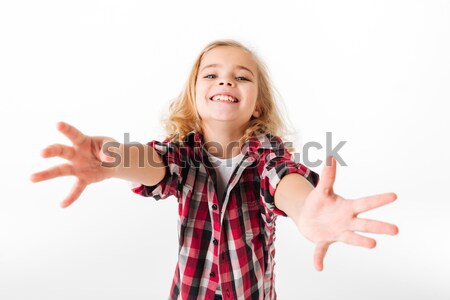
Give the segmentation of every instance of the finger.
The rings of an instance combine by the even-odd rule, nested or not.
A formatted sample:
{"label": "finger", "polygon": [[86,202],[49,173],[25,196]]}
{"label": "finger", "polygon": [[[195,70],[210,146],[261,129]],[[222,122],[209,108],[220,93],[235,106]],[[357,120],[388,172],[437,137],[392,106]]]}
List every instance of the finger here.
{"label": "finger", "polygon": [[65,145],[59,144],[54,144],[47,147],[41,151],[41,156],[45,158],[54,157],[56,156],[64,158],[69,160],[74,157],[74,153],[75,153],[73,148]]}
{"label": "finger", "polygon": [[357,214],[374,209],[375,208],[388,204],[396,200],[398,196],[394,193],[384,193],[386,194],[382,194],[365,197],[360,198],[355,200],[352,205],[353,207],[354,213]]}
{"label": "finger", "polygon": [[373,248],[376,246],[376,242],[374,239],[360,235],[351,231],[345,231],[339,236],[337,240],[344,243],[352,245],[357,246],[368,248]]}
{"label": "finger", "polygon": [[329,242],[319,242],[316,246],[314,254],[314,265],[317,271],[322,271],[323,269],[323,264],[324,258],[326,254],[331,243]]}
{"label": "finger", "polygon": [[44,171],[38,172],[31,175],[30,180],[33,182],[38,182],[54,178],[56,177],[73,175],[73,170],[71,165],[69,164],[62,164],[48,169]]}
{"label": "finger", "polygon": [[395,235],[398,233],[398,229],[395,225],[379,221],[373,220],[363,219],[357,218],[352,221],[350,226],[350,230],[355,231],[371,233],[380,234],[384,234]]}
{"label": "finger", "polygon": [[66,198],[60,205],[63,208],[65,208],[69,206],[76,200],[77,200],[86,187],[86,185],[79,180],[78,179],[72,188],[72,189],[70,193]]}
{"label": "finger", "polygon": [[74,145],[78,145],[82,144],[85,140],[86,136],[77,129],[74,127],[64,122],[58,122],[57,126],[58,130],[71,140]]}
{"label": "finger", "polygon": [[335,181],[336,175],[336,161],[334,157],[331,156],[327,158],[327,162],[322,171],[322,175],[316,188],[318,188],[323,192],[328,195],[332,194],[333,192],[333,186]]}

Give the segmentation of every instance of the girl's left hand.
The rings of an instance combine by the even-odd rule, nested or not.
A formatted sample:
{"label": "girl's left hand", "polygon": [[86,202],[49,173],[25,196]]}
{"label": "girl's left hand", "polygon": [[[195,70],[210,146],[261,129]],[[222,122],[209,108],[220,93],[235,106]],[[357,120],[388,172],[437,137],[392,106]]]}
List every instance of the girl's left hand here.
{"label": "girl's left hand", "polygon": [[336,160],[332,156],[331,164],[327,164],[322,171],[322,175],[315,189],[306,197],[297,225],[300,232],[307,238],[316,244],[314,256],[314,262],[315,268],[319,271],[323,270],[323,261],[329,246],[333,243],[338,241],[357,246],[372,248],[376,246],[376,240],[361,235],[354,232],[362,232],[394,235],[398,233],[398,228],[394,225],[374,220],[358,218],[358,214],[385,205],[394,201],[397,197],[395,193],[388,193],[365,197],[353,200],[346,199],[334,193],[333,186],[336,176]]}

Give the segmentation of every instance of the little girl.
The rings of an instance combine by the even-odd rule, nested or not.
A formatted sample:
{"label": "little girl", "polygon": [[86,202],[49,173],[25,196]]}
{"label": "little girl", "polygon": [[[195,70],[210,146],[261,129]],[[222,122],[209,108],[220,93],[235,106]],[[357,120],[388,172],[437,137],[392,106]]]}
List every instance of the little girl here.
{"label": "little girl", "polygon": [[87,185],[112,177],[125,179],[136,184],[131,191],[144,196],[153,197],[157,200],[173,196],[177,197],[179,210],[179,244],[178,259],[170,292],[170,299],[277,299],[274,285],[275,227],[277,216],[288,216],[294,221],[300,233],[316,244],[313,263],[318,271],[322,270],[324,257],[330,244],[337,241],[369,248],[375,247],[375,240],[354,232],[363,232],[395,235],[399,231],[395,225],[377,221],[358,218],[358,214],[381,206],[396,200],[396,194],[389,193],[349,200],[334,193],[333,188],[336,171],[336,160],[330,157],[323,169],[320,182],[318,175],[300,163],[296,163],[280,137],[284,125],[278,112],[266,70],[255,54],[238,42],[229,40],[211,42],[200,54],[195,62],[184,90],[171,105],[166,128],[169,136],[162,142],[154,140],[145,145],[118,144],[113,138],[85,135],[67,123],[59,122],[57,128],[72,141],[73,146],[54,144],[42,150],[42,157],[62,157],[70,162],[31,175],[31,181],[36,182],[62,176],[73,175],[78,179],[71,192],[60,206],[67,207],[78,198]]}

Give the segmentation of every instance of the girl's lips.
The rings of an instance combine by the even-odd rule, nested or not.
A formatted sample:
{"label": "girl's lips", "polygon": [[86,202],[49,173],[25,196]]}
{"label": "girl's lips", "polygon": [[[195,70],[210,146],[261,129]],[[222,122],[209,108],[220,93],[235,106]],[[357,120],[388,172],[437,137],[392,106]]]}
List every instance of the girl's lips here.
{"label": "girl's lips", "polygon": [[220,96],[224,96],[233,98],[236,102],[240,102],[240,100],[235,96],[230,93],[225,92],[222,92],[215,94],[208,99],[213,100],[215,97]]}
{"label": "girl's lips", "polygon": [[231,104],[237,104],[240,102],[233,102],[227,101],[215,100],[217,101],[213,100],[212,99],[211,97],[209,100],[215,103]]}

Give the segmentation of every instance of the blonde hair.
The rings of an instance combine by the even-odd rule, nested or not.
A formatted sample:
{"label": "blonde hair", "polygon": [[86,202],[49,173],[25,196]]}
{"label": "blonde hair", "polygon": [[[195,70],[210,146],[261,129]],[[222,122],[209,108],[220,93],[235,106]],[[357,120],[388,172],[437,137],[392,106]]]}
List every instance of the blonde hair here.
{"label": "blonde hair", "polygon": [[211,42],[202,50],[196,59],[190,73],[187,81],[180,95],[171,102],[169,108],[169,114],[167,118],[163,119],[163,124],[171,142],[181,142],[189,132],[194,131],[203,134],[199,117],[195,105],[195,87],[201,61],[204,55],[209,51],[220,46],[229,46],[239,48],[249,53],[257,64],[258,92],[256,107],[259,113],[258,117],[251,116],[248,126],[245,131],[242,139],[246,140],[254,134],[270,134],[282,137],[286,129],[286,125],[283,121],[274,96],[274,90],[265,65],[255,54],[242,44],[234,40],[225,39]]}

